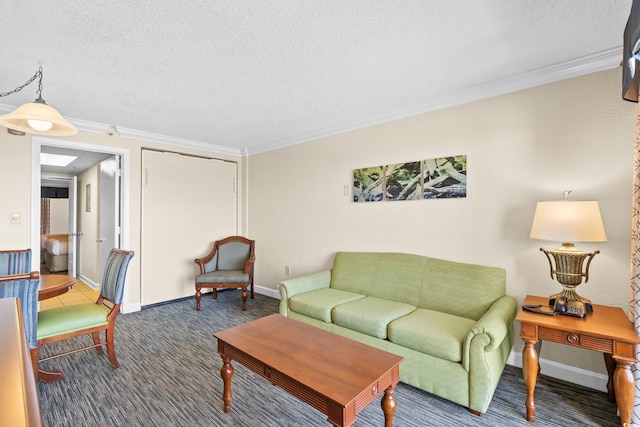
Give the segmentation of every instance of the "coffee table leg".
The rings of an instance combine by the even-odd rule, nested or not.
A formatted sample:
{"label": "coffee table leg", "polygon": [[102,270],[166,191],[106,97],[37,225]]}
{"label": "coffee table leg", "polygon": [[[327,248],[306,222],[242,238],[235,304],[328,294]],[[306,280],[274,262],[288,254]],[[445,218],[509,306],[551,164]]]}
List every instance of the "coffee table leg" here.
{"label": "coffee table leg", "polygon": [[384,413],[385,419],[385,427],[392,427],[393,421],[393,416],[395,412],[396,408],[396,401],[394,397],[394,386],[389,386],[385,391],[383,398],[381,399],[381,403],[382,409]]}
{"label": "coffee table leg", "polygon": [[223,394],[224,408],[224,412],[226,413],[230,412],[231,402],[232,398],[231,385],[231,380],[234,370],[233,366],[231,364],[231,358],[223,355],[222,357],[223,363],[221,370],[221,376],[223,380],[224,386]]}

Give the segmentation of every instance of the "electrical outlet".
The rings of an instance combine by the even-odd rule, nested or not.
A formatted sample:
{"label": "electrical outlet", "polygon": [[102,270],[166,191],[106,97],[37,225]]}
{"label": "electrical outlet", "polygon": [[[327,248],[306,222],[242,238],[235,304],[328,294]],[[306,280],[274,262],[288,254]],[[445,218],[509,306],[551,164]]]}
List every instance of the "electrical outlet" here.
{"label": "electrical outlet", "polygon": [[10,219],[10,223],[13,224],[20,224],[21,222],[21,214],[19,213],[11,213]]}
{"label": "electrical outlet", "polygon": [[289,275],[291,274],[291,270],[289,265],[285,265],[284,267],[284,271],[285,275]]}

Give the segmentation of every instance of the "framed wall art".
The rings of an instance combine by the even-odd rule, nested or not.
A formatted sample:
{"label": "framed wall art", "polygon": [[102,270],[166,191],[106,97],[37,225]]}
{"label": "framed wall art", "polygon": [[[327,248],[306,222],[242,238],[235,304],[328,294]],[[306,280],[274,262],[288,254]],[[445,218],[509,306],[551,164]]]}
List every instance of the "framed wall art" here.
{"label": "framed wall art", "polygon": [[465,198],[467,194],[467,155],[457,155],[417,161],[356,169],[353,172],[353,202],[360,202],[402,201],[410,200],[454,198]]}

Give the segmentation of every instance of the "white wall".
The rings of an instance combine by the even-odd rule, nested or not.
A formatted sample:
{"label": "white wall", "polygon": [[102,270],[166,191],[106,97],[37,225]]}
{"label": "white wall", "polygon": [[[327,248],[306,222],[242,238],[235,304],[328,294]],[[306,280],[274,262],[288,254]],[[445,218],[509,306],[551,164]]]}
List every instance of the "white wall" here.
{"label": "white wall", "polygon": [[[97,284],[101,283],[99,260],[99,252],[100,248],[97,240],[100,238],[99,233],[99,211],[100,189],[99,177],[100,171],[100,166],[99,164],[92,167],[78,175],[77,184],[78,188],[77,209],[77,230],[83,234],[80,239],[81,263],[78,270],[83,278],[91,283]],[[87,212],[87,198],[90,197],[90,208]],[[91,196],[87,195],[87,186],[90,186]]]}
{"label": "white wall", "polygon": [[65,198],[55,198],[50,200],[50,234],[67,234],[69,231],[69,199]]}
{"label": "white wall", "polygon": [[[458,261],[502,267],[507,270],[508,292],[521,302],[526,294],[550,295],[561,288],[549,278],[548,263],[538,247],[557,248],[561,242],[541,242],[528,237],[537,200],[560,199],[564,190],[573,190],[572,198],[599,200],[609,241],[596,246],[603,252],[592,261],[590,282],[579,287],[578,292],[596,303],[626,307],[628,292],[634,115],[636,105],[620,100],[620,69],[615,69],[372,127],[249,157],[249,235],[256,240],[256,283],[275,289],[284,276],[284,265],[291,266],[291,278],[331,267],[335,251],[385,251],[413,253]],[[460,154],[468,154],[468,198],[374,203],[355,203],[343,193],[343,187],[352,183],[352,169]],[[605,372],[601,354],[545,343],[542,357],[593,371]],[[580,249],[593,250],[594,244],[579,244]],[[516,351],[522,347],[517,338]]]}

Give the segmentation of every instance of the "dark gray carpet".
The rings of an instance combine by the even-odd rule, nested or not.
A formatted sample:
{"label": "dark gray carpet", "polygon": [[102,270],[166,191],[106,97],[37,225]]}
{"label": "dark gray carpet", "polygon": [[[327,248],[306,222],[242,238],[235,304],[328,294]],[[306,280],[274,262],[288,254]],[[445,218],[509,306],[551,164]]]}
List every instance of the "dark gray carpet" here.
{"label": "dark gray carpet", "polygon": [[[140,312],[119,316],[116,327],[116,347],[120,368],[113,370],[106,355],[99,356],[95,351],[84,352],[46,362],[43,367],[63,370],[66,378],[56,383],[38,385],[42,413],[45,425],[52,426],[327,426],[326,417],[237,363],[232,383],[233,399],[231,413],[225,414],[222,408],[222,381],[219,374],[221,363],[213,333],[277,311],[279,301],[262,295],[248,300],[246,312],[242,312],[239,291],[231,290],[219,293],[218,301],[207,295],[203,298],[201,311],[196,313],[194,299],[188,299],[144,309]],[[401,383],[396,390],[397,409],[393,426],[532,426],[526,421],[524,404],[526,393],[520,369],[508,365],[487,413],[480,417],[470,414],[465,408]],[[537,410],[535,426],[579,425],[584,426],[619,426],[615,405],[608,402],[605,394],[543,376],[536,387]],[[354,426],[382,426],[384,422],[379,399],[370,404],[359,416]],[[68,342],[45,346],[43,355],[71,347]]]}

